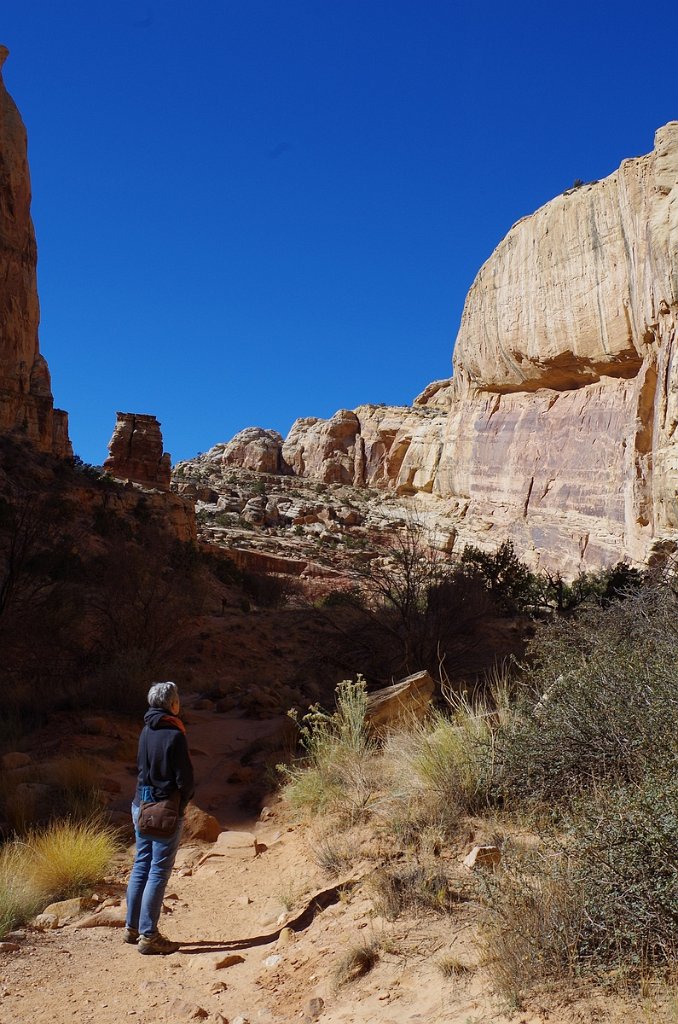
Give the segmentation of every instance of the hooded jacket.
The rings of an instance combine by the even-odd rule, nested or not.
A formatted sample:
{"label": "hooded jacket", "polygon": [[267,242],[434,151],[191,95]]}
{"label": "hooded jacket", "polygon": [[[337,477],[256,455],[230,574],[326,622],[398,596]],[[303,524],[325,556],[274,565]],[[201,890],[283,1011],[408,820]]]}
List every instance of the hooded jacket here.
{"label": "hooded jacket", "polygon": [[140,736],[137,760],[138,778],[134,803],[140,804],[142,787],[146,785],[152,788],[154,801],[166,799],[178,790],[180,794],[179,813],[183,815],[186,807],[194,792],[194,776],[183,723],[163,709],[149,708],[144,717],[145,724]]}

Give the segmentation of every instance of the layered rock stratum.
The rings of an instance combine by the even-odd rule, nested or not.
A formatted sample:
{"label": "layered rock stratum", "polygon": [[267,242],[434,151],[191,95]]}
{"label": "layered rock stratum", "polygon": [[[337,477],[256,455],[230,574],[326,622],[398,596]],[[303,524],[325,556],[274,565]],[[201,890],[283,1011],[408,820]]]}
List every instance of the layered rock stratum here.
{"label": "layered rock stratum", "polygon": [[[279,459],[279,471],[329,485],[383,488],[407,500],[447,548],[470,542],[490,547],[509,537],[532,563],[571,575],[624,559],[643,564],[659,553],[678,549],[678,362],[676,331],[678,314],[678,120],[659,128],[651,154],[627,160],[608,178],[570,189],[515,225],[477,274],[466,300],[454,352],[452,379],[431,383],[409,408],[368,405],[338,412],[329,419],[299,418],[277,452],[271,431],[264,461],[240,434],[229,463],[268,473]],[[220,459],[220,445],[209,454],[212,464]]]}
{"label": "layered rock stratum", "polygon": [[30,210],[31,189],[27,155],[26,130],[16,106],[3,85],[1,70],[8,53],[7,47],[0,46],[0,431],[19,431],[41,450],[60,456],[72,455],[66,412],[54,408],[49,369],[39,349],[38,330],[40,315],[36,278],[37,250]]}

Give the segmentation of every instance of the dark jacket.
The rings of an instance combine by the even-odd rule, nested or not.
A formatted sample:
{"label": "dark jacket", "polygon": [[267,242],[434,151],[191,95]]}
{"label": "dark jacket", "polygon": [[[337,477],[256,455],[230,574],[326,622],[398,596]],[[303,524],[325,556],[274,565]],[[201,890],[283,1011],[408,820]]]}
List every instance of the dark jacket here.
{"label": "dark jacket", "polygon": [[147,785],[153,789],[153,800],[161,800],[169,797],[178,790],[180,794],[179,811],[182,815],[194,792],[194,776],[185,733],[181,722],[163,709],[149,708],[144,717],[145,724],[140,736],[137,760],[138,774],[137,788],[134,803],[140,804],[142,786]]}

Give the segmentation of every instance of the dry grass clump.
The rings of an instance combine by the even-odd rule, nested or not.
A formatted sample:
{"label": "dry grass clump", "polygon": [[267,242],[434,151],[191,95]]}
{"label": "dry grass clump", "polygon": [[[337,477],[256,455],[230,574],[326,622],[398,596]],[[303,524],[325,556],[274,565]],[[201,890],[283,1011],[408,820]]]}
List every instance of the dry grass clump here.
{"label": "dry grass clump", "polygon": [[388,798],[384,800],[381,813],[387,823],[402,839],[404,845],[411,845],[411,839],[419,846],[424,835],[433,846],[453,834],[463,813],[475,813],[487,806],[494,778],[496,736],[509,714],[506,686],[494,686],[487,698],[471,701],[466,694],[454,695],[448,692],[449,713],[436,711],[424,721],[412,721],[408,728],[392,733],[387,739],[383,754],[382,771],[387,782]]}
{"label": "dry grass clump", "polygon": [[441,975],[446,979],[457,978],[473,973],[476,969],[475,965],[467,963],[452,953],[446,953],[436,959],[435,964]]}
{"label": "dry grass clump", "polygon": [[303,904],[306,890],[296,879],[287,879],[280,882],[275,890],[273,894],[278,902],[285,912],[289,913]]}
{"label": "dry grass clump", "polygon": [[34,884],[42,892],[64,898],[75,893],[98,880],[104,873],[117,848],[115,834],[112,829],[95,820],[79,822],[55,822],[43,832],[34,833],[29,836],[26,843],[30,860],[30,871]]}
{"label": "dry grass clump", "polygon": [[435,862],[429,865],[411,863],[381,869],[370,878],[369,885],[372,895],[375,911],[391,922],[404,913],[430,913],[441,914],[448,913],[464,898],[462,894],[450,886],[450,881],[441,866]]}
{"label": "dry grass clump", "polygon": [[97,768],[91,761],[79,756],[72,756],[49,762],[34,763],[22,769],[3,773],[0,777],[0,810],[14,834],[21,835],[51,819],[90,819],[101,808],[101,796],[97,782]]}
{"label": "dry grass clump", "polygon": [[338,988],[346,984],[357,980],[366,974],[375,966],[379,959],[380,947],[379,942],[375,939],[360,941],[349,948],[336,964],[332,973],[332,980],[334,988]]}
{"label": "dry grass clump", "polygon": [[279,768],[286,780],[285,794],[292,806],[313,815],[335,811],[347,822],[352,824],[368,816],[378,787],[378,781],[375,771],[376,750],[368,735],[365,718],[367,702],[365,681],[359,674],[356,681],[345,680],[337,686],[336,711],[331,715],[325,713],[315,704],[299,723],[300,741],[307,755],[301,762]]}
{"label": "dry grass clump", "polygon": [[488,891],[489,912],[485,918],[481,941],[485,961],[491,969],[498,992],[513,1006],[518,1006],[525,991],[536,983],[573,975],[576,971],[578,942],[585,910],[582,890],[578,885],[571,865],[566,858],[550,857],[533,853],[503,867],[497,874],[483,879]]}
{"label": "dry grass clump", "polygon": [[28,834],[22,842],[14,844],[20,852],[20,864],[22,873],[29,881],[32,888],[42,896],[52,898],[64,898],[77,893],[100,879],[118,848],[118,843],[115,831],[95,817],[87,821],[73,822],[68,821],[54,822],[43,831],[35,831]]}
{"label": "dry grass clump", "polygon": [[326,836],[316,842],[311,851],[313,859],[318,866],[330,877],[337,877],[351,865],[353,858],[351,852],[346,844],[340,837]]}
{"label": "dry grass clump", "polygon": [[91,819],[101,806],[101,795],[98,785],[98,767],[90,760],[77,755],[60,759],[47,766],[42,773],[42,777],[55,791],[53,795],[53,805],[58,817],[73,819]]}
{"label": "dry grass clump", "polygon": [[34,830],[22,838],[13,840],[0,849],[0,936],[31,917],[47,902],[77,894],[101,878],[118,847],[115,832],[98,819],[78,822],[55,822],[43,831]]}
{"label": "dry grass clump", "polygon": [[24,869],[25,861],[21,848],[15,844],[9,844],[0,849],[0,938],[18,924],[32,917],[40,906],[41,898]]}

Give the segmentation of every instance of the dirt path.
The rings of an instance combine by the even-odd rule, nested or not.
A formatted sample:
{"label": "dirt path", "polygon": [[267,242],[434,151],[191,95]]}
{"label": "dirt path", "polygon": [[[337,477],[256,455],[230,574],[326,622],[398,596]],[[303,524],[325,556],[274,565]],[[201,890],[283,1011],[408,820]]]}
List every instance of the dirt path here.
{"label": "dirt path", "polygon": [[[202,712],[190,712],[189,739],[197,770],[197,803],[217,816],[226,830],[215,844],[182,845],[168,888],[161,925],[164,934],[182,943],[180,952],[169,957],[144,957],[121,941],[122,897],[133,850],[125,852],[108,882],[96,888],[97,897],[112,903],[100,915],[113,917],[111,926],[83,927],[77,922],[44,933],[27,929],[14,951],[0,953],[0,1024],[121,1024],[124,1020],[147,1024],[203,1020],[217,1024],[285,1024],[316,1019],[325,1024],[495,1024],[531,1024],[618,1020],[614,1003],[590,1004],[586,1011],[554,1003],[512,1016],[500,1013],[484,971],[477,966],[472,940],[473,914],[469,908],[461,908],[457,919],[387,922],[374,916],[372,901],[356,879],[371,866],[355,866],[345,893],[327,893],[316,908],[311,896],[332,886],[309,854],[309,835],[306,827],[288,823],[284,806],[273,802],[271,816],[263,823],[241,808],[243,785],[226,783],[242,753],[273,743],[283,720],[250,721]],[[379,958],[370,972],[337,988],[334,978],[337,962],[349,949],[376,944]],[[447,952],[470,969],[445,979],[436,963]],[[125,765],[110,769],[124,784],[121,806],[128,800],[134,783]],[[310,903],[310,909],[289,933],[279,931]],[[653,1019],[630,1014],[624,1009],[625,1024]],[[255,851],[254,836],[265,850]]]}

